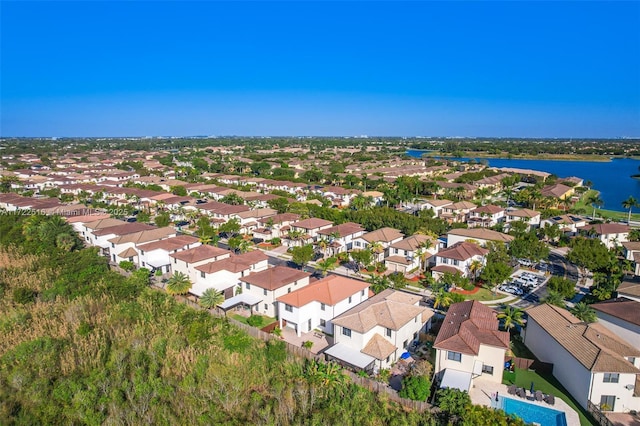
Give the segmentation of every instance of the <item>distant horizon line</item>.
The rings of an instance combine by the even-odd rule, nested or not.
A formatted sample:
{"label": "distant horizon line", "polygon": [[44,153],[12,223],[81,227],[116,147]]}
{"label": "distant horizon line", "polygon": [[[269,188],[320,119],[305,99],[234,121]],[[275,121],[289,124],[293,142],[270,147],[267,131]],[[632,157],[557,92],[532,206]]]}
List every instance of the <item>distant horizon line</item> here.
{"label": "distant horizon line", "polygon": [[541,140],[622,140],[635,140],[640,139],[640,136],[622,136],[600,137],[583,137],[575,136],[571,137],[555,136],[542,137],[528,136],[425,136],[417,135],[413,136],[381,135],[300,135],[183,135],[179,136],[175,135],[166,135],[142,136],[138,135],[116,136],[107,136],[103,135],[97,136],[4,136],[0,135],[0,140],[11,139],[47,139],[51,140],[66,139],[139,139],[143,140],[148,139],[213,139],[236,138],[266,139],[279,138],[288,138],[309,139],[313,138],[324,139],[330,138],[349,139],[377,139],[381,138],[394,139],[517,139],[528,140],[532,139]]}

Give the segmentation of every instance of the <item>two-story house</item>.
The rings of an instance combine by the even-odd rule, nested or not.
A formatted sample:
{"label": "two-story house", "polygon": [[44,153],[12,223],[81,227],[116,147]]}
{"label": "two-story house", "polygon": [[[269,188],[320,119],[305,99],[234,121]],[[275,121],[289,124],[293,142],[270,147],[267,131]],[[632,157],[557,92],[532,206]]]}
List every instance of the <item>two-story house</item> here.
{"label": "two-story house", "polygon": [[548,304],[544,304],[527,309],[528,317],[527,327],[523,329],[524,343],[540,361],[554,364],[552,374],[583,408],[587,409],[590,403],[598,407],[601,411],[624,412],[640,410],[640,391],[638,387],[640,371],[640,350],[623,340],[599,323],[586,324],[564,309]]}
{"label": "two-story house", "polygon": [[329,244],[328,248],[332,255],[350,250],[353,248],[353,240],[361,236],[365,233],[365,229],[359,224],[352,222],[347,222],[342,224],[333,226],[325,229],[319,230],[317,234],[319,238],[323,238],[328,240]]}
{"label": "two-story house", "polygon": [[438,250],[438,246],[437,242],[427,235],[415,234],[390,245],[387,251],[387,256],[384,260],[385,265],[389,271],[396,272],[407,273],[418,268],[425,268],[433,256]]}
{"label": "two-story house", "polygon": [[303,333],[318,329],[328,334],[333,334],[333,319],[337,316],[357,305],[369,297],[369,283],[336,275],[332,275],[293,291],[277,298],[278,306],[278,317],[280,321],[280,327],[286,326],[295,330],[299,336]]}
{"label": "two-story house", "polygon": [[169,273],[171,270],[171,264],[172,260],[170,254],[200,246],[201,244],[198,238],[186,235],[178,235],[176,236],[153,242],[137,245],[136,248],[139,254],[138,261],[138,266],[142,268],[147,268],[153,271],[159,270],[163,273]]}
{"label": "two-story house", "polygon": [[258,227],[252,231],[254,238],[260,238],[266,241],[275,238],[282,238],[290,229],[291,224],[299,220],[300,215],[292,213],[283,213],[268,217],[257,219]]}
{"label": "two-story house", "polygon": [[180,272],[188,276],[192,283],[194,283],[200,273],[195,268],[206,263],[224,259],[230,257],[231,253],[230,251],[209,245],[200,245],[200,246],[170,254],[171,262],[171,268],[172,272]]}
{"label": "two-story house", "polygon": [[628,225],[626,225],[615,223],[601,223],[603,224],[588,225],[578,228],[578,230],[585,233],[589,237],[596,238],[602,242],[608,249],[612,249],[623,244],[624,243],[629,241],[628,238],[630,229]]}
{"label": "two-story house", "polygon": [[393,228],[385,227],[374,231],[366,233],[358,237],[353,239],[353,248],[357,250],[367,249],[372,246],[378,247],[378,250],[374,250],[374,260],[378,262],[382,261],[388,249],[391,245],[400,241],[404,238],[404,234]]}
{"label": "two-story house", "polygon": [[461,228],[462,229],[451,229],[447,235],[447,248],[460,242],[473,242],[485,247],[489,241],[503,243],[508,246],[514,238],[513,236],[488,229],[480,228],[465,229]]}
{"label": "two-story house", "polygon": [[309,278],[311,274],[300,270],[282,266],[277,266],[260,272],[253,273],[247,276],[240,278],[243,294],[250,294],[261,298],[262,300],[258,308],[258,312],[264,315],[272,317],[279,316],[277,298],[293,291],[304,287],[309,284]]}
{"label": "two-story house", "polygon": [[306,244],[313,242],[317,237],[319,232],[333,226],[332,222],[327,220],[316,218],[310,218],[295,222],[290,225],[291,228],[283,238],[283,243],[289,246],[294,246]]}
{"label": "two-story house", "polygon": [[478,301],[466,301],[450,305],[433,346],[436,350],[434,370],[435,376],[440,388],[456,388],[467,392],[471,389],[474,379],[480,377],[484,379],[498,383],[502,383],[502,374],[506,352],[509,348],[510,337],[508,332],[500,331],[496,312]]}
{"label": "two-story house", "polygon": [[640,301],[623,297],[612,299],[589,305],[595,312],[598,318],[598,323],[611,331],[619,337],[636,348],[640,348]]}
{"label": "two-story house", "polygon": [[477,207],[474,203],[467,201],[460,201],[447,205],[442,208],[442,212],[438,216],[449,223],[465,223],[471,211]]}
{"label": "two-story house", "polygon": [[459,242],[438,252],[436,258],[436,265],[431,269],[432,275],[436,281],[440,279],[447,272],[471,278],[471,265],[475,260],[484,265],[485,261],[485,256],[489,253],[488,249],[483,248],[476,244],[468,242]]}
{"label": "two-story house", "polygon": [[229,299],[242,292],[240,279],[253,273],[263,271],[268,268],[268,258],[261,250],[255,250],[238,255],[232,254],[230,256],[200,264],[194,268],[196,272],[196,278],[189,292],[199,298],[207,289],[212,288],[223,293],[225,299]]}
{"label": "two-story house", "polygon": [[334,360],[342,364],[368,371],[376,371],[389,367],[399,359],[409,345],[419,337],[419,333],[428,330],[433,311],[419,305],[420,296],[393,290],[387,289],[368,299],[333,319],[334,331],[334,345],[325,351],[328,360]]}
{"label": "two-story house", "polygon": [[117,236],[109,240],[110,246],[111,259],[116,265],[123,261],[129,261],[139,264],[139,253],[135,246],[161,240],[176,236],[176,230],[172,227],[165,227],[161,228],[156,228]]}
{"label": "two-story house", "polygon": [[522,209],[508,209],[506,212],[506,223],[510,224],[517,221],[523,222],[527,224],[527,230],[540,227],[541,219],[541,213],[534,210],[524,208]]}
{"label": "two-story house", "polygon": [[494,226],[500,222],[503,222],[505,218],[505,209],[499,206],[493,205],[484,205],[476,208],[470,211],[467,220],[468,228],[477,228],[475,227],[488,228]]}

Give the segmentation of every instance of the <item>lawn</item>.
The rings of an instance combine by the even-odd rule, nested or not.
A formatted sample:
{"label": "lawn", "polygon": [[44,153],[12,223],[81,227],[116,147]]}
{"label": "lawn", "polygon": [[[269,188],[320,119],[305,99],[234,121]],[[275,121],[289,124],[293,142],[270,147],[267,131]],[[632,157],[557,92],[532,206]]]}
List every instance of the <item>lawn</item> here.
{"label": "lawn", "polygon": [[509,385],[514,384],[519,387],[529,389],[533,381],[536,390],[539,390],[547,394],[551,394],[563,400],[579,414],[581,426],[589,426],[593,424],[589,419],[590,417],[586,411],[576,402],[556,379],[550,374],[542,375],[534,371],[515,368],[515,381],[508,371],[503,372],[503,384]]}
{"label": "lawn", "polygon": [[494,296],[493,292],[481,286],[478,291],[472,294],[465,294],[466,301],[467,300],[490,301],[501,299],[507,297],[503,294],[498,294]]}
{"label": "lawn", "polygon": [[[611,219],[617,221],[626,221],[628,217],[628,211],[626,212],[607,210],[603,210],[598,208],[596,211],[596,217],[604,219]],[[593,214],[593,207],[585,202],[585,201],[589,195],[595,193],[599,192],[595,190],[588,190],[582,195],[580,199],[572,208],[576,210],[581,209],[585,209],[587,215],[590,216]],[[640,215],[636,213],[632,213],[631,220],[634,221],[640,221]]]}
{"label": "lawn", "polygon": [[[257,328],[262,328],[277,321],[277,319],[271,317],[260,315],[253,314],[255,315],[253,316],[258,316],[262,318],[262,324]],[[249,325],[247,321],[248,317],[236,314],[232,314],[231,317],[236,320],[245,324]]]}

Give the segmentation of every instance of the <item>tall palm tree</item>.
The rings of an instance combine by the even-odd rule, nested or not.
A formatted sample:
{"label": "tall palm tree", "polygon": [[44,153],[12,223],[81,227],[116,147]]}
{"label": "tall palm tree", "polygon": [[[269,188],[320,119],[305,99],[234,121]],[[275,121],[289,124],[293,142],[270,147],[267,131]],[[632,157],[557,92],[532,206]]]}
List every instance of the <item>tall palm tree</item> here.
{"label": "tall palm tree", "polygon": [[334,259],[336,258],[330,258],[317,262],[316,264],[317,270],[318,268],[321,272],[323,277],[325,277],[328,273],[328,272],[337,268],[338,264]]}
{"label": "tall palm tree", "polygon": [[591,323],[596,321],[597,317],[595,311],[588,305],[584,302],[578,302],[570,311],[575,317],[586,323]]}
{"label": "tall palm tree", "polygon": [[631,215],[633,206],[634,207],[638,207],[638,200],[636,199],[632,196],[630,196],[630,197],[622,202],[622,204],[623,208],[628,209],[629,209],[628,216],[628,224],[630,223]]}
{"label": "tall palm tree", "polygon": [[598,207],[602,207],[604,203],[597,192],[592,192],[586,199],[585,201],[593,207],[593,212],[592,219],[595,219],[596,209]]}
{"label": "tall palm tree", "polygon": [[453,300],[448,291],[442,288],[433,294],[434,298],[434,308],[442,307],[443,308],[447,308],[453,301]]}
{"label": "tall palm tree", "polygon": [[177,295],[186,294],[189,290],[191,288],[192,284],[188,276],[180,271],[176,271],[168,281],[166,285],[166,292],[172,295]]}
{"label": "tall palm tree", "polygon": [[474,285],[480,272],[483,266],[483,264],[480,260],[476,259],[469,264],[469,271],[472,275]]}
{"label": "tall palm tree", "polygon": [[523,312],[520,308],[509,306],[507,306],[504,311],[498,314],[497,317],[499,319],[504,319],[504,327],[508,332],[517,325],[522,327],[524,324],[523,316]]}
{"label": "tall palm tree", "polygon": [[543,302],[549,304],[560,307],[565,308],[566,305],[565,305],[563,297],[556,291],[550,290],[547,295]]}
{"label": "tall palm tree", "polygon": [[206,309],[210,309],[224,302],[225,298],[223,292],[219,291],[214,288],[210,288],[205,290],[202,295],[198,301],[199,304]]}
{"label": "tall palm tree", "polygon": [[381,292],[390,287],[391,283],[387,276],[383,275],[377,276],[379,275],[371,275],[367,281],[370,285],[372,291],[377,294]]}

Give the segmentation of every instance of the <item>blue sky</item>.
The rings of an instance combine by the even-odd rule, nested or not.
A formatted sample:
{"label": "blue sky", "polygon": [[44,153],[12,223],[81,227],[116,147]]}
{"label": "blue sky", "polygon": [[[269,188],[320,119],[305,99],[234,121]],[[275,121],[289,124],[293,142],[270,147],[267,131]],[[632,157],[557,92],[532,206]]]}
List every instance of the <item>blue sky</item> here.
{"label": "blue sky", "polygon": [[335,135],[551,137],[601,137],[640,136],[640,8],[640,2],[191,2],[1,1],[0,132],[1,136],[142,136],[165,135]]}

